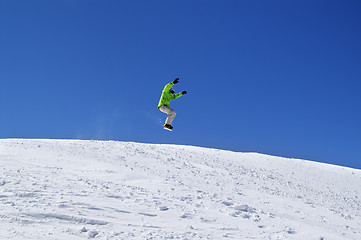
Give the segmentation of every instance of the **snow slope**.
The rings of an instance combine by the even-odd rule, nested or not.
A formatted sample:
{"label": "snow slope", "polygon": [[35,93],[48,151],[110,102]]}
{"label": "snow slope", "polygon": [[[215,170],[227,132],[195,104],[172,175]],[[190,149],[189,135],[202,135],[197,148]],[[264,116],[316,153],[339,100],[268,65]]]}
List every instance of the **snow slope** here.
{"label": "snow slope", "polygon": [[301,160],[283,158],[251,153],[241,153],[188,146],[145,144],[129,142],[65,140],[36,140],[6,139],[0,141],[0,239],[185,239],[313,239],[318,240],[361,239],[361,171],[353,169]]}

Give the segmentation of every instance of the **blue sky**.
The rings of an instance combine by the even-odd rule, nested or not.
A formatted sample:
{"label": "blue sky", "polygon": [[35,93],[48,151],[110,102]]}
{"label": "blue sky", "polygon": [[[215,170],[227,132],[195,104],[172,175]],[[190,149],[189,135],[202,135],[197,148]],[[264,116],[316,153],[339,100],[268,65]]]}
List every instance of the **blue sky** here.
{"label": "blue sky", "polygon": [[[361,13],[361,2],[356,0],[294,1],[283,0],[251,1],[234,0],[220,1],[199,0],[173,1],[139,1],[48,0],[18,1],[5,0],[0,2],[0,138],[76,138],[183,144],[218,148],[244,152],[255,152],[324,162],[361,169]],[[177,111],[173,133],[162,129],[166,115],[156,109],[163,86],[177,77],[181,80],[175,87],[176,92],[187,90],[188,94],[172,102],[170,106]]]}

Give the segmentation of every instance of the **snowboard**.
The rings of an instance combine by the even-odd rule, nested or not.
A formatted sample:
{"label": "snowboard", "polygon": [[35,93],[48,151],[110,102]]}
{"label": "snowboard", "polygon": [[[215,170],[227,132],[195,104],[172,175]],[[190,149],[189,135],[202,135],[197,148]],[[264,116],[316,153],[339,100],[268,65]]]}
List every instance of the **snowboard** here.
{"label": "snowboard", "polygon": [[172,132],[173,129],[171,129],[164,127],[164,129]]}

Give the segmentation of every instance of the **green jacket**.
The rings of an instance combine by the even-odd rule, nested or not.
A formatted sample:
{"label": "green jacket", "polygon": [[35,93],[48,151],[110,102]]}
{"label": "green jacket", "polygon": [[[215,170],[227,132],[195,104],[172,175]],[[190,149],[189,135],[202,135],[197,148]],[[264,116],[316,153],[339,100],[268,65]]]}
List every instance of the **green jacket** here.
{"label": "green jacket", "polygon": [[170,83],[169,83],[164,87],[158,106],[158,108],[163,105],[165,105],[169,107],[170,103],[170,101],[178,98],[184,94],[181,94],[183,93],[173,94],[168,90],[175,84],[172,82]]}

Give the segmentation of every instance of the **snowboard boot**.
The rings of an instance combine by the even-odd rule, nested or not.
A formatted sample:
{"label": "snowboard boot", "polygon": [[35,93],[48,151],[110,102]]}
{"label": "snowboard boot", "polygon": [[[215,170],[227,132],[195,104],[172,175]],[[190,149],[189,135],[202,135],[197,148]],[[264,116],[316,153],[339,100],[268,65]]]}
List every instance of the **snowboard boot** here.
{"label": "snowboard boot", "polygon": [[173,127],[172,126],[168,124],[164,124],[164,129],[171,131],[173,130]]}

